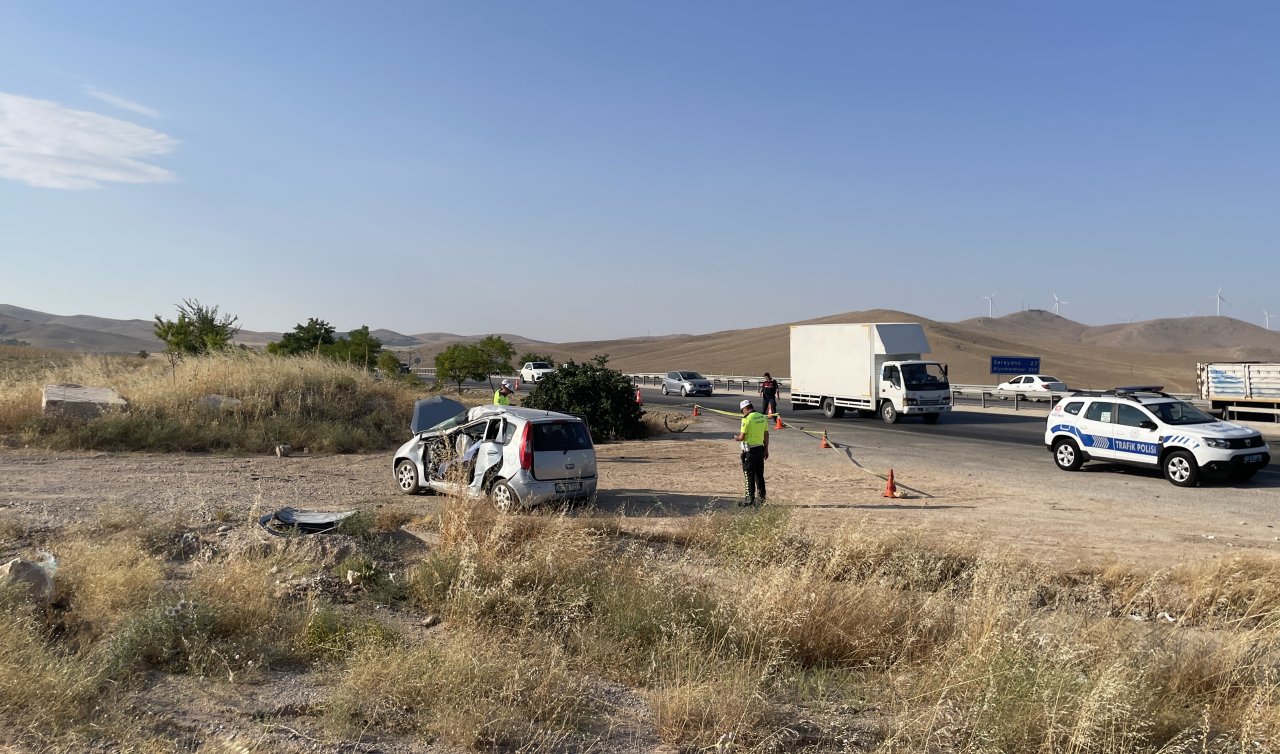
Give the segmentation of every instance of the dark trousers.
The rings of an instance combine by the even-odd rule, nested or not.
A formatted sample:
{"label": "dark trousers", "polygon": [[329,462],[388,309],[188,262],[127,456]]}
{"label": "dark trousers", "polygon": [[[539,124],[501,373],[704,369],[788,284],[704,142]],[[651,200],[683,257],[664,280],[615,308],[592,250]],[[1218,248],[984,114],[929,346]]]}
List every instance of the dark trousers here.
{"label": "dark trousers", "polygon": [[744,500],[754,503],[758,500],[762,502],[767,498],[764,474],[765,448],[761,446],[754,446],[742,452],[741,456],[744,479]]}
{"label": "dark trousers", "polygon": [[776,395],[772,396],[764,396],[762,400],[763,407],[761,412],[766,415],[777,413],[777,402]]}

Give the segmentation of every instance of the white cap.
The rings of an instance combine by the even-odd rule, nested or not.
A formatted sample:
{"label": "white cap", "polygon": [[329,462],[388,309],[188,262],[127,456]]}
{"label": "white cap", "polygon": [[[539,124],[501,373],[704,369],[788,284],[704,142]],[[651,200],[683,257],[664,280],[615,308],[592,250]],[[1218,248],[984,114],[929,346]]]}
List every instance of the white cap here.
{"label": "white cap", "polygon": [[740,402],[740,409],[751,407],[753,406],[750,400],[745,399]]}
{"label": "white cap", "polygon": [[501,386],[508,389],[512,389],[512,386],[510,381],[505,379],[501,381]]}

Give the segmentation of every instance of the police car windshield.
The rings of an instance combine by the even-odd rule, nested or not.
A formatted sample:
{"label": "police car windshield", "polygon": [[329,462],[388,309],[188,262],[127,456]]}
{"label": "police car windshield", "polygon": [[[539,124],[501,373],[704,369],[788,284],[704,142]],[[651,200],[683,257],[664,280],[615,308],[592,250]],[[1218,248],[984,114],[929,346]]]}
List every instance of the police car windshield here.
{"label": "police car windshield", "polygon": [[1181,401],[1173,401],[1150,404],[1143,406],[1153,413],[1163,422],[1170,425],[1184,425],[1216,422],[1215,418],[1188,403]]}
{"label": "police car windshield", "polygon": [[939,364],[903,364],[901,369],[907,390],[939,390],[948,388],[947,379]]}

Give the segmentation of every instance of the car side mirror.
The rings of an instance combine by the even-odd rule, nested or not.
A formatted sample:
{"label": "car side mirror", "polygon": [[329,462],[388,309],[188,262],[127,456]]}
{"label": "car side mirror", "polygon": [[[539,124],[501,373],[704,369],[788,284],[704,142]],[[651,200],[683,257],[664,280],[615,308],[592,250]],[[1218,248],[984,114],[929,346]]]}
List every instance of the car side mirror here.
{"label": "car side mirror", "polygon": [[1150,430],[1157,430],[1157,424],[1153,421],[1145,420],[1140,422],[1138,426],[1143,429]]}

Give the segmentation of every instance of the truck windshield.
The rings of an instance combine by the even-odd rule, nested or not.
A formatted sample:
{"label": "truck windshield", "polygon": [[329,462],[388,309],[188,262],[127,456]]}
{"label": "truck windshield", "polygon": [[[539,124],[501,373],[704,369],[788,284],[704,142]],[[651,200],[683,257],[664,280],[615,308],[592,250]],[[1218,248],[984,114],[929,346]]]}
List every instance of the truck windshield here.
{"label": "truck windshield", "polygon": [[1163,422],[1172,425],[1183,425],[1216,422],[1216,419],[1190,404],[1180,401],[1149,404],[1144,406]]}
{"label": "truck windshield", "polygon": [[903,364],[901,368],[906,390],[942,390],[949,389],[947,378],[939,364],[929,363],[925,364]]}

